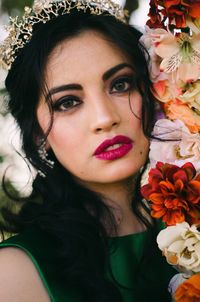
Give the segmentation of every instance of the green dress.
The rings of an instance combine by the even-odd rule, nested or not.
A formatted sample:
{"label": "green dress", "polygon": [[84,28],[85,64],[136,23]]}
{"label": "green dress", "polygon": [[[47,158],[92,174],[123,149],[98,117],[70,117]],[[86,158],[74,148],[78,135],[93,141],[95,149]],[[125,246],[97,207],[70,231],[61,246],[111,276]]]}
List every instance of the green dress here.
{"label": "green dress", "polygon": [[[109,239],[110,249],[110,268],[105,273],[106,277],[113,281],[121,292],[124,302],[147,302],[151,301],[158,302],[170,302],[171,300],[167,290],[167,286],[170,280],[175,273],[172,267],[168,265],[158,249],[155,240],[151,240],[153,229],[150,229],[141,233],[111,238]],[[82,299],[80,293],[74,288],[69,287],[65,284],[57,281],[55,277],[54,268],[56,264],[54,262],[54,244],[49,236],[36,229],[32,228],[18,235],[12,237],[1,243],[0,247],[16,247],[21,249],[29,255],[33,262],[48,292],[51,302],[87,302]],[[144,257],[143,250],[145,245],[149,251]]]}

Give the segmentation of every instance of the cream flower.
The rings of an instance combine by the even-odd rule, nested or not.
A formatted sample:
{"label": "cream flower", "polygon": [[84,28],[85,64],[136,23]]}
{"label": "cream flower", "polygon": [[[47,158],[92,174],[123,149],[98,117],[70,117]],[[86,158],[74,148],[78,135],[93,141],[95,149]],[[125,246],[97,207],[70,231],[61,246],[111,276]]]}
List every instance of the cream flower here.
{"label": "cream flower", "polygon": [[182,104],[179,100],[179,104],[178,102],[169,102],[164,104],[164,107],[167,117],[171,119],[172,120],[179,119],[184,122],[185,125],[189,128],[192,133],[196,133],[200,132],[200,116],[186,104]]}
{"label": "cream flower", "polygon": [[176,97],[184,103],[187,103],[190,108],[194,108],[197,114],[200,115],[200,80],[195,81],[197,82],[189,83],[185,88],[185,92]]}
{"label": "cream flower", "polygon": [[157,241],[159,247],[163,252],[169,264],[176,265],[181,269],[186,270],[192,273],[196,273],[200,272],[200,233],[195,225],[190,226],[188,223],[184,222],[174,226],[170,226],[163,230],[158,234]]}
{"label": "cream flower", "polygon": [[155,82],[164,80],[168,78],[168,77],[165,73],[160,71],[160,66],[162,59],[156,54],[155,50],[155,46],[152,39],[152,35],[157,34],[159,35],[163,33],[163,29],[150,29],[147,25],[145,28],[145,33],[141,36],[140,41],[145,47],[147,49],[151,59],[150,62],[149,71],[150,69],[150,75],[152,82]]}
{"label": "cream flower", "polygon": [[151,166],[154,167],[157,161],[163,161],[164,157],[166,162],[180,166],[181,166],[187,162],[192,162],[197,172],[200,172],[200,134],[192,134],[182,121],[180,120],[171,121],[167,119],[161,119],[156,122],[153,131],[153,136],[159,138],[163,139],[165,141],[160,141],[153,139],[150,145],[150,151],[149,155],[150,161]]}
{"label": "cream flower", "polygon": [[177,81],[181,80],[185,82],[197,80],[200,76],[200,33],[198,34],[193,33],[192,37],[184,33],[180,33],[179,35],[175,36],[166,30],[162,29],[160,33],[155,31],[155,32],[151,34],[151,37],[155,47],[155,53],[163,59],[160,65],[160,69],[165,73],[171,75],[173,81],[177,82]]}
{"label": "cream flower", "polygon": [[33,6],[33,11],[39,14],[39,12],[40,14],[43,9],[44,11],[44,8],[48,8],[49,7],[51,2],[53,1],[51,0],[35,0]]}
{"label": "cream flower", "polygon": [[153,92],[156,98],[162,102],[167,102],[173,99],[175,99],[179,97],[179,94],[180,96],[182,92],[181,83],[178,86],[178,83],[174,83],[169,80],[160,80],[155,83],[153,83],[154,90]]}

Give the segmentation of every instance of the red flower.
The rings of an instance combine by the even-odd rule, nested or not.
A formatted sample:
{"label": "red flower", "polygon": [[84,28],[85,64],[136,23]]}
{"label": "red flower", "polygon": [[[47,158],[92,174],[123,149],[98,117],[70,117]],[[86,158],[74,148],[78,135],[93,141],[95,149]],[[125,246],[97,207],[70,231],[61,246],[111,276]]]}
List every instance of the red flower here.
{"label": "red flower", "polygon": [[187,8],[183,6],[182,6],[181,10],[179,6],[172,6],[167,9],[165,8],[161,10],[162,15],[163,13],[164,18],[168,18],[169,22],[169,24],[173,24],[175,21],[176,27],[177,28],[185,28],[186,26],[186,17],[188,14]]}
{"label": "red flower", "polygon": [[191,4],[190,5],[188,9],[188,14],[193,18],[199,18],[200,16],[200,1],[197,0]]}
{"label": "red flower", "polygon": [[146,24],[151,28],[160,28],[164,27],[162,23],[161,17],[159,11],[158,7],[157,0],[151,0],[150,3],[150,7],[148,15],[150,18],[147,22]]}
{"label": "red flower", "polygon": [[148,179],[149,183],[141,188],[141,193],[145,199],[149,200],[151,204],[151,213],[152,217],[157,218],[161,218],[168,225],[172,225],[186,221],[190,223],[200,223],[200,174],[196,177],[196,171],[192,163],[187,163],[180,167],[170,164],[158,162],[155,168],[150,170]]}
{"label": "red flower", "polygon": [[164,27],[165,20],[168,18],[169,24],[174,24],[175,21],[176,28],[182,28],[186,27],[186,18],[189,16],[193,18],[199,18],[200,16],[200,1],[198,0],[151,0],[150,3],[150,8],[149,15],[150,19],[147,23],[150,27],[155,28],[159,27],[158,24],[159,21],[161,25],[160,27]]}

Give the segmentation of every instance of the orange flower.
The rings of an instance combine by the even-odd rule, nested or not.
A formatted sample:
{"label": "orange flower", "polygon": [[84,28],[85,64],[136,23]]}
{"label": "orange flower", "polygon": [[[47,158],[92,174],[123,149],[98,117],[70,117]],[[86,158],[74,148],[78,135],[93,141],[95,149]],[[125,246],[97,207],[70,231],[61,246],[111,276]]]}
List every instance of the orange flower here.
{"label": "orange flower", "polygon": [[200,301],[200,274],[195,274],[186,281],[180,285],[177,289],[175,293],[175,301],[178,302],[195,302]]}
{"label": "orange flower", "polygon": [[200,116],[186,104],[183,104],[181,101],[177,100],[173,100],[175,101],[171,101],[164,103],[163,107],[166,114],[169,119],[174,120],[179,119],[184,122],[184,123],[189,129],[192,133],[196,133],[200,132]]}
{"label": "orange flower", "polygon": [[189,1],[187,0],[151,0],[150,4],[150,8],[149,15],[150,19],[147,24],[149,27],[154,28],[159,28],[158,23],[162,24],[163,25],[159,27],[165,27],[164,23],[167,17],[168,18],[169,24],[174,25],[175,22],[176,28],[183,28],[187,26],[186,23],[186,18],[189,16],[193,18],[199,18],[200,16],[200,1],[198,0]]}
{"label": "orange flower", "polygon": [[164,17],[168,17],[169,23],[169,24],[173,24],[175,20],[175,23],[177,28],[182,28],[186,27],[186,18],[188,14],[188,10],[187,5],[185,6],[182,2],[181,0],[164,0],[159,4],[164,7],[163,8],[161,11]]}
{"label": "orange flower", "polygon": [[195,2],[197,3],[190,4],[189,10],[188,11],[189,15],[193,18],[199,18],[200,16],[200,1]]}
{"label": "orange flower", "polygon": [[196,176],[196,171],[193,165],[189,162],[185,164],[181,167],[174,165],[166,163],[159,162],[156,164],[156,168],[151,169],[149,173],[149,177],[148,181],[149,183],[141,187],[141,193],[145,199],[149,200],[151,204],[151,213],[152,217],[157,218],[161,218],[168,225],[174,225],[181,222],[186,221],[190,223],[200,223],[200,175]]}

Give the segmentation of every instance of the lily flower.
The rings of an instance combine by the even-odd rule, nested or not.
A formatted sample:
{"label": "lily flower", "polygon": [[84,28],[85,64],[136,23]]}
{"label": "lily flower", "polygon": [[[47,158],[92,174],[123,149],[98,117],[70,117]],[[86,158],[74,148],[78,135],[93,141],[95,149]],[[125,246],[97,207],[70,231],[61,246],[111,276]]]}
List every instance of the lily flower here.
{"label": "lily flower", "polygon": [[194,34],[190,36],[184,33],[180,33],[175,36],[169,32],[163,29],[160,29],[162,32],[155,32],[155,34],[152,33],[151,37],[155,47],[155,51],[158,56],[162,59],[160,66],[160,70],[165,73],[171,76],[172,81],[176,82],[181,80],[185,82],[189,82],[197,80],[200,76],[200,34]]}

